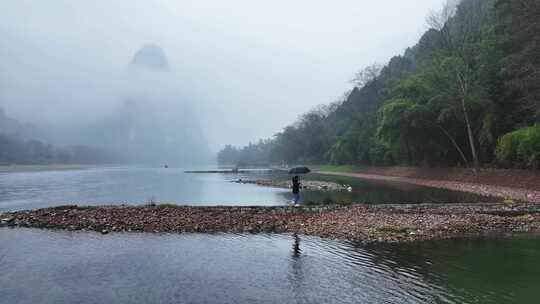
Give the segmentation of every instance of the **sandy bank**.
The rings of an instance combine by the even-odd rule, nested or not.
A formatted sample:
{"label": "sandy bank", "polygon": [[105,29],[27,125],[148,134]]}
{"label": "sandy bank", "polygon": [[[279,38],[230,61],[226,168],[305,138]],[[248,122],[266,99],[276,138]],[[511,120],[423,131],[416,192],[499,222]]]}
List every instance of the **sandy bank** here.
{"label": "sandy bank", "polygon": [[10,212],[0,215],[0,226],[46,228],[52,229],[83,230],[102,232],[157,232],[180,233],[191,232],[214,233],[218,232],[233,233],[296,233],[330,238],[369,242],[406,242],[467,236],[487,233],[540,231],[540,204],[453,204],[451,205],[361,205],[295,208],[291,207],[199,207],[164,205],[152,206],[119,206],[85,207],[67,206],[29,211]]}

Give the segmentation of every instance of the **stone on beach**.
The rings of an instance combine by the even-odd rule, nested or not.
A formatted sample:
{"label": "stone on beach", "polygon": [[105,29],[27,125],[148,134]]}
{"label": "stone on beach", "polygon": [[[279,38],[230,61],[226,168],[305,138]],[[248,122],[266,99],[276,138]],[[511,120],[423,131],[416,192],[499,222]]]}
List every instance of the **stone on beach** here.
{"label": "stone on beach", "polygon": [[11,216],[4,218],[0,219],[0,221],[2,224],[6,224],[12,222],[15,218],[12,216]]}

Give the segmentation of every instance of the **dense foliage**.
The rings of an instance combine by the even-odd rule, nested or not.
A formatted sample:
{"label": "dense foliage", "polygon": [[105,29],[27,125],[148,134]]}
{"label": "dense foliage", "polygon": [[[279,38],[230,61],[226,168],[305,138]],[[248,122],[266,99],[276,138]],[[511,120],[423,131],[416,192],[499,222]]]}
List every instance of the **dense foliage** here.
{"label": "dense foliage", "polygon": [[506,55],[504,67],[502,71],[504,79],[504,91],[507,101],[520,108],[522,114],[528,119],[528,123],[540,120],[540,1],[534,0],[500,0],[496,2],[496,7],[499,14],[500,31],[503,36],[503,42],[501,45]]}
{"label": "dense foliage", "polygon": [[496,156],[499,163],[514,167],[529,168],[540,169],[540,125],[536,125],[536,126],[524,128],[507,134],[500,139],[496,151]]}
{"label": "dense foliage", "polygon": [[[267,157],[266,162],[355,164],[388,165],[402,163],[414,165],[463,166],[499,165],[508,166],[533,166],[538,145],[524,147],[525,143],[518,144],[527,154],[505,152],[510,142],[527,137],[508,132],[535,124],[540,118],[540,9],[540,2],[536,0],[463,0],[448,2],[442,10],[428,15],[427,22],[430,28],[415,46],[407,49],[403,55],[394,57],[384,67],[370,66],[357,74],[355,86],[342,101],[310,112],[256,149],[227,147],[220,155],[219,162],[226,163],[249,162],[253,157],[248,151],[256,151],[258,157]],[[533,132],[525,128],[517,134]]]}
{"label": "dense foliage", "polygon": [[270,150],[272,144],[270,140],[263,141],[262,139],[259,143],[255,144],[250,144],[246,146],[241,149],[228,145],[218,153],[218,162],[224,164],[231,164],[241,166],[255,165],[259,165],[263,166],[269,164]]}

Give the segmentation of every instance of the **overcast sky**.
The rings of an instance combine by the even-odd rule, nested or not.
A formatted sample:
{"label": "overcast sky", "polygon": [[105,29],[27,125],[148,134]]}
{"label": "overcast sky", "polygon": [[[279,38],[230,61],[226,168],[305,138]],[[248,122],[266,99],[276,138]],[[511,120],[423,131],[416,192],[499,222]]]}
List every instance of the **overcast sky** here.
{"label": "overcast sky", "polygon": [[172,79],[181,95],[198,109],[202,125],[212,149],[216,150],[226,143],[244,144],[262,137],[269,137],[294,120],[302,113],[317,105],[334,101],[352,86],[348,82],[358,69],[375,62],[384,63],[414,44],[426,29],[425,18],[429,10],[441,8],[443,0],[348,0],[336,1],[304,0],[279,0],[267,1],[245,0],[212,1],[206,0],[187,1],[177,0],[63,0],[2,0],[0,6],[0,106],[17,119],[42,123],[73,123],[99,116],[116,107],[122,94],[113,84],[121,77],[134,53],[145,43],[154,43],[164,48],[172,67]]}

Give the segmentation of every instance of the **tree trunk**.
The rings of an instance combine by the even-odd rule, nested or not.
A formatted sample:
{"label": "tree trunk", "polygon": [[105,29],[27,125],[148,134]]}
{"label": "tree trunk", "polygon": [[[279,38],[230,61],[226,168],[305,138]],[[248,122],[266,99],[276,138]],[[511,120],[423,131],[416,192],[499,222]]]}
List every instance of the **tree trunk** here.
{"label": "tree trunk", "polygon": [[454,138],[450,135],[448,131],[441,126],[439,125],[436,126],[441,129],[443,133],[447,136],[454,146],[460,155],[462,159],[464,162],[465,166],[468,166],[468,161],[465,155],[462,150],[457,143]]}
{"label": "tree trunk", "polygon": [[476,150],[472,129],[468,115],[465,104],[465,101],[463,97],[462,100],[462,105],[466,123],[467,131],[473,159],[475,171],[479,168],[479,163],[478,156]]}
{"label": "tree trunk", "polygon": [[412,156],[410,148],[410,146],[409,142],[408,137],[405,137],[406,150],[407,154],[408,161],[408,165],[411,165],[412,163]]}
{"label": "tree trunk", "polygon": [[461,74],[458,72],[457,74],[460,86],[461,94],[461,103],[466,125],[469,142],[473,159],[474,165],[474,172],[477,177],[478,172],[479,164],[478,156],[476,151],[476,147],[474,141],[474,137],[467,110],[466,106],[467,86]]}

